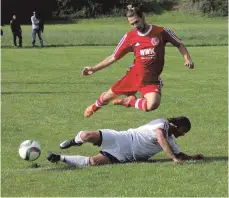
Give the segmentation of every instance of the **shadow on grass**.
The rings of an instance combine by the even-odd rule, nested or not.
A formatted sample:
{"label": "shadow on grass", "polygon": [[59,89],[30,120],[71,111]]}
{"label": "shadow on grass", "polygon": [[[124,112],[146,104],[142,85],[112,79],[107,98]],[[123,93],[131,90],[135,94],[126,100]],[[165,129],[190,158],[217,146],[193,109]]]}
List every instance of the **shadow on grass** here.
{"label": "shadow on grass", "polygon": [[[84,91],[61,91],[59,92],[2,92],[2,95],[4,95],[17,94],[15,95],[19,94],[17,95],[24,94],[32,94],[30,95],[35,94],[77,94],[88,93],[88,91],[82,92]],[[90,93],[97,93],[95,92],[91,92],[90,90]]]}
{"label": "shadow on grass", "polygon": [[[76,82],[78,81],[74,82],[20,82],[16,81],[10,82],[4,82],[4,81],[0,84],[4,85],[5,84],[15,84],[30,85],[59,85],[63,84],[64,85],[79,85],[90,84],[94,85],[96,83],[91,81],[83,82]],[[105,84],[103,85],[109,84],[109,83],[102,81],[98,81],[97,79],[96,84]],[[83,77],[79,75],[79,78],[83,78]],[[15,93],[13,92],[8,92],[11,93]],[[9,71],[11,70],[7,70],[5,71]],[[15,71],[14,69],[13,71]],[[39,93],[38,91],[37,93]]]}
{"label": "shadow on grass", "polygon": [[[193,162],[192,161],[203,163],[206,162],[210,162],[223,161],[228,162],[228,156],[213,156],[211,157],[206,157],[202,160],[189,160],[189,162]],[[168,159],[152,159],[152,161],[147,162],[150,163],[159,163],[172,162],[172,160]]]}
{"label": "shadow on grass", "polygon": [[[58,171],[75,170],[79,170],[83,168],[78,168],[74,166],[63,165],[59,165],[58,162],[55,167],[42,167],[39,165],[33,166],[29,166],[28,169],[34,171]],[[192,163],[194,164],[199,163],[197,164],[202,163],[200,164],[206,163],[220,161],[228,162],[228,156],[218,156],[214,157],[215,156],[211,157],[205,157],[204,160],[192,160],[185,162],[188,164]],[[168,159],[160,159],[152,160],[148,162],[136,162],[137,164],[146,163],[168,163],[173,161],[171,160],[167,158]],[[126,163],[121,163],[124,164],[131,164],[128,162]],[[104,165],[107,166],[113,166],[111,165]],[[115,165],[120,165],[118,164],[112,164]]]}
{"label": "shadow on grass", "polygon": [[39,165],[33,166],[30,165],[27,170],[34,171],[57,171],[55,170],[60,171],[72,170],[76,170],[76,169],[78,170],[81,169],[74,166],[62,165],[58,165],[54,167],[43,167]]}

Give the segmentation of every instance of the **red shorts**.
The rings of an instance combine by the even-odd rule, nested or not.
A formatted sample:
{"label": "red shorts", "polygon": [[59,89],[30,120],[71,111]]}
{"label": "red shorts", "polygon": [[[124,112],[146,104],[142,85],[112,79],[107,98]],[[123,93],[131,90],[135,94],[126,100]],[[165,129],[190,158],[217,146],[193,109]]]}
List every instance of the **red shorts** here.
{"label": "red shorts", "polygon": [[116,95],[125,95],[127,96],[136,94],[138,91],[140,92],[142,97],[146,94],[151,92],[155,92],[161,94],[162,83],[158,84],[149,84],[145,85],[141,83],[140,84],[141,78],[138,78],[138,76],[136,74],[129,71],[128,73],[114,84],[111,89]]}

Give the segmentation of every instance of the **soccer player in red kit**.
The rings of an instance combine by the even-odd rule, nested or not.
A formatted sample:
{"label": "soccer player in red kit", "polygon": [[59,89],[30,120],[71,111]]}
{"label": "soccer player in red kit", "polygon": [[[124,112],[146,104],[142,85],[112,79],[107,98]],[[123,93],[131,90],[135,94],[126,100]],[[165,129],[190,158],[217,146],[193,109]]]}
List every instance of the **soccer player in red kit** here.
{"label": "soccer player in red kit", "polygon": [[[168,42],[177,47],[185,60],[185,65],[190,69],[194,69],[194,64],[191,59],[189,53],[184,45],[181,41],[171,30],[146,23],[144,15],[139,8],[135,8],[129,5],[127,8],[126,15],[129,22],[133,29],[125,34],[119,43],[114,52],[111,56],[109,56],[101,62],[94,66],[88,66],[83,69],[82,75],[90,75],[110,65],[120,59],[129,52],[134,52],[135,57],[134,62],[127,73],[107,91],[101,94],[94,104],[90,105],[85,111],[84,114],[85,118],[90,116],[104,105],[108,104],[112,100],[114,105],[122,105],[126,107],[134,107],[143,111],[151,111],[156,109],[159,107],[161,99],[161,94],[162,82],[160,78],[160,75],[163,69],[166,43]],[[142,97],[138,98],[134,95],[138,92],[140,92]],[[116,97],[122,95],[128,96],[125,98],[115,99]]]}

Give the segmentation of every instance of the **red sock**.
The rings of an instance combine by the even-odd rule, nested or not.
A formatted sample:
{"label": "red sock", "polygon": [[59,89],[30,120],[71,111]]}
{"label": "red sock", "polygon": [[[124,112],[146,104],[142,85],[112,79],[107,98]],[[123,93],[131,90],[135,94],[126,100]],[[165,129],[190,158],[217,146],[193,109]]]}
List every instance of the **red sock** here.
{"label": "red sock", "polygon": [[97,111],[100,107],[99,107],[95,104],[93,104],[92,109],[93,111]]}
{"label": "red sock", "polygon": [[107,102],[104,102],[103,97],[103,96],[105,93],[105,92],[101,94],[96,101],[92,108],[96,109],[96,110],[102,106],[107,104]]}
{"label": "red sock", "polygon": [[141,99],[137,99],[135,102],[134,106],[135,108],[143,111],[147,111],[147,100],[144,98],[139,98]]}
{"label": "red sock", "polygon": [[135,99],[130,101],[129,106],[131,107],[135,107],[135,104],[137,100],[137,98]]}

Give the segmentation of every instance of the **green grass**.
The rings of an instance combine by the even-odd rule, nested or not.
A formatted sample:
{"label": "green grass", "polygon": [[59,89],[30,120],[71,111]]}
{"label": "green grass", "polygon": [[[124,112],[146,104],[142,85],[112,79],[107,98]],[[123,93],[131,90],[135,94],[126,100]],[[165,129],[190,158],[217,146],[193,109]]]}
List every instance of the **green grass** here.
{"label": "green grass", "polygon": [[[228,197],[228,157],[227,94],[227,47],[190,47],[189,50],[196,65],[196,70],[188,70],[183,65],[183,60],[176,48],[167,48],[165,69],[162,75],[165,85],[162,91],[162,103],[157,111],[145,113],[132,108],[130,109],[109,105],[103,108],[89,119],[83,118],[84,109],[96,99],[100,93],[106,90],[123,75],[132,61],[132,54],[127,56],[116,64],[90,77],[81,77],[80,73],[84,66],[94,64],[112,53],[114,47],[104,46],[90,47],[50,48],[38,49],[2,49],[2,115],[1,150],[1,175],[2,185],[1,192],[3,197],[62,197],[101,196],[176,197],[193,197]],[[61,141],[72,137],[80,130],[107,128],[122,130],[132,127],[137,127],[159,117],[168,117],[186,114],[191,120],[193,126],[191,132],[176,141],[183,151],[190,154],[203,153],[207,159],[201,162],[187,162],[182,166],[166,161],[167,157],[163,152],[153,157],[157,162],[152,164],[140,163],[92,167],[84,169],[65,169],[65,164],[61,163],[57,165],[49,163],[45,158],[48,151],[61,152],[58,145]],[[42,150],[41,156],[36,162],[42,167],[38,168],[27,168],[31,163],[21,160],[17,152],[20,143],[27,139],[37,140],[41,144]],[[69,154],[92,155],[97,154],[99,149],[88,144],[78,148],[71,148],[63,153]],[[73,26],[66,26],[76,30],[81,24]]]}
{"label": "green grass", "polygon": [[[44,42],[46,46],[64,46],[93,45],[117,45],[124,34],[132,28],[128,23],[125,17],[118,17],[114,18],[110,17],[111,18],[104,18],[76,21],[76,24],[69,24],[45,25],[45,30],[43,36]],[[173,12],[167,12],[161,15],[150,15],[146,17],[148,23],[169,28],[177,34],[187,46],[220,46],[228,44],[227,27],[227,18],[225,17],[210,18],[192,14]],[[4,36],[0,39],[3,47],[13,47],[12,34],[8,25],[3,28],[4,32]],[[31,25],[22,25],[23,35],[23,44],[26,48],[31,46]],[[38,38],[36,43],[39,45]]]}

